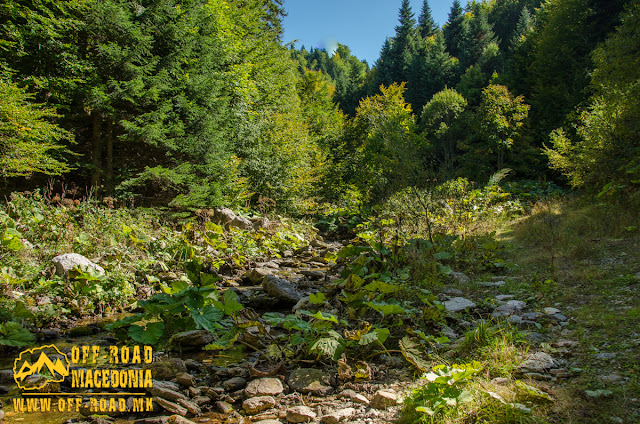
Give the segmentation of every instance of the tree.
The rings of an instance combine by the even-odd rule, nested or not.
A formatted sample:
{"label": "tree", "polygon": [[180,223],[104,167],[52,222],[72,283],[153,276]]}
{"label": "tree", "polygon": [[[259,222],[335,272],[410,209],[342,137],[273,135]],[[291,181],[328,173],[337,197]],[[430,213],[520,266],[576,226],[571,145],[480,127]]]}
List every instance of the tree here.
{"label": "tree", "polygon": [[452,177],[456,158],[457,142],[462,136],[459,120],[467,106],[467,102],[462,95],[453,89],[444,89],[434,95],[432,99],[426,104],[422,112],[420,123],[425,132],[427,137],[431,142],[436,150],[444,166],[445,171],[448,177]]}
{"label": "tree", "polygon": [[564,171],[573,186],[585,186],[611,194],[621,192],[636,193],[640,185],[640,73],[640,57],[637,53],[640,48],[640,34],[637,30],[640,24],[640,2],[636,0],[629,6],[620,26],[592,55],[596,66],[590,86],[594,93],[589,105],[580,115],[576,128],[577,138],[572,140],[568,131],[556,130],[552,135],[553,149],[547,147],[546,152],[553,168]]}
{"label": "tree", "polygon": [[525,104],[522,96],[515,97],[508,91],[507,87],[500,85],[489,85],[482,91],[482,100],[478,112],[480,124],[480,133],[489,144],[489,149],[497,154],[497,170],[503,169],[505,152],[513,146],[528,115],[529,106]]}
{"label": "tree", "polygon": [[48,120],[57,117],[53,109],[30,103],[33,97],[14,84],[0,78],[0,176],[5,177],[28,177],[35,173],[41,173],[49,175],[59,175],[70,170],[69,166],[60,160],[59,154],[67,150],[60,142],[73,140],[71,133],[62,129]]}
{"label": "tree", "polygon": [[478,62],[488,46],[497,41],[493,30],[493,26],[489,23],[487,10],[484,4],[474,2],[471,6],[471,12],[468,16],[468,26],[464,27],[461,36],[461,49],[459,58],[463,69],[473,65]]}
{"label": "tree", "polygon": [[461,47],[462,39],[465,32],[467,23],[464,18],[464,13],[459,0],[454,0],[449,13],[447,22],[443,28],[443,32],[448,52],[455,57],[460,58],[462,52]]}
{"label": "tree", "polygon": [[405,83],[388,86],[380,86],[380,94],[362,99],[350,131],[354,139],[351,143],[357,152],[357,157],[352,165],[355,176],[355,183],[370,202],[376,202],[388,197],[396,191],[413,183],[419,172],[419,158],[420,140],[415,131],[415,123],[410,106],[404,99]]}
{"label": "tree", "polygon": [[423,39],[425,39],[434,35],[438,32],[438,28],[432,16],[431,9],[429,5],[428,0],[424,0],[422,6],[421,12],[418,18],[418,29],[419,33]]}

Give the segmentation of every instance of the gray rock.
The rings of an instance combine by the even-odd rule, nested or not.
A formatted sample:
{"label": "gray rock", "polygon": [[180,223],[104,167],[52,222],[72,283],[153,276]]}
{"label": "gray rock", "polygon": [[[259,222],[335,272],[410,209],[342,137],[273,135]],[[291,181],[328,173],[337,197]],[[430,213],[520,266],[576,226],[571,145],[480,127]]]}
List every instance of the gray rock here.
{"label": "gray rock", "polygon": [[0,370],[0,383],[8,383],[12,384],[15,383],[13,376],[13,371],[10,369],[6,370]]}
{"label": "gray rock", "polygon": [[244,378],[240,377],[233,377],[223,382],[222,385],[225,390],[229,392],[233,392],[245,388],[247,384],[247,382]]}
{"label": "gray rock", "polygon": [[176,379],[177,383],[184,387],[192,387],[196,385],[196,381],[193,375],[186,373],[183,372],[176,375]]}
{"label": "gray rock", "polygon": [[595,358],[601,360],[608,360],[613,359],[617,356],[616,353],[599,353],[594,355]]}
{"label": "gray rock", "polygon": [[613,373],[615,374],[606,375],[601,377],[600,379],[603,383],[608,384],[615,384],[620,382],[624,380],[624,378],[618,374]]}
{"label": "gray rock", "polygon": [[516,300],[509,300],[504,304],[499,306],[492,312],[491,317],[496,318],[508,316],[521,311],[525,308],[526,304],[525,302]]}
{"label": "gray rock", "polygon": [[270,275],[272,271],[268,269],[260,267],[261,268],[255,268],[248,271],[242,276],[242,280],[252,284],[257,285],[262,281],[265,276]]}
{"label": "gray rock", "polygon": [[0,394],[5,394],[9,393],[10,390],[9,387],[5,386],[0,386]]}
{"label": "gray rock", "polygon": [[71,270],[72,272],[77,267],[85,267],[90,268],[96,271],[101,275],[105,275],[105,270],[100,266],[94,263],[82,255],[74,253],[67,253],[55,257],[51,260],[55,264],[56,274],[61,277],[66,278]]}
{"label": "gray rock", "polygon": [[326,375],[324,371],[318,369],[306,368],[299,368],[290,373],[288,381],[289,385],[292,389],[301,393],[308,393],[323,396],[330,394],[334,389],[323,382],[326,377]]}
{"label": "gray rock", "polygon": [[249,382],[245,390],[245,394],[247,397],[266,396],[276,396],[280,394],[284,391],[284,388],[281,381],[277,378],[261,378]]}
{"label": "gray rock", "polygon": [[209,397],[205,396],[196,396],[192,398],[192,401],[196,404],[201,407],[210,403],[211,401],[211,399]]}
{"label": "gray rock", "polygon": [[317,280],[322,279],[325,277],[326,273],[324,271],[304,270],[303,270],[299,272],[305,276],[312,280]]}
{"label": "gray rock", "polygon": [[557,364],[555,360],[548,354],[544,352],[535,352],[537,353],[530,354],[527,358],[518,368],[521,372],[529,372],[538,373],[552,368],[556,368]]}
{"label": "gray rock", "polygon": [[358,403],[364,405],[369,405],[369,400],[364,396],[355,392],[356,391],[349,389],[347,389],[342,391],[339,395],[339,397],[346,398],[356,403]]}
{"label": "gray rock", "polygon": [[553,315],[561,312],[559,309],[551,307],[548,307],[544,308],[544,313],[548,315]]}
{"label": "gray rock", "polygon": [[252,423],[254,424],[282,424],[281,421],[280,421],[276,419],[266,419],[268,420],[263,420]]}
{"label": "gray rock", "polygon": [[237,217],[233,211],[227,208],[219,208],[214,210],[212,220],[217,223],[223,225],[227,225],[231,223]]}
{"label": "gray rock", "polygon": [[478,282],[478,285],[485,287],[490,287],[488,288],[495,287],[500,287],[506,285],[506,282],[504,281],[496,281],[494,282]]}
{"label": "gray rock", "polygon": [[310,408],[306,406],[296,406],[286,409],[286,418],[289,423],[306,423],[311,421],[316,418],[316,413]]}
{"label": "gray rock", "polygon": [[185,365],[188,371],[198,371],[202,367],[201,363],[193,359],[188,359],[184,360]]}
{"label": "gray rock", "polygon": [[269,229],[273,227],[273,225],[278,223],[272,223],[268,218],[264,217],[255,217],[250,219],[252,223],[255,230],[264,229],[268,230]]}
{"label": "gray rock", "polygon": [[191,331],[183,332],[173,335],[169,341],[170,349],[174,351],[186,351],[199,350],[203,347],[213,342],[214,338],[212,334],[205,330],[193,330]]}
{"label": "gray rock", "polygon": [[355,415],[356,411],[354,408],[345,408],[333,412],[329,414],[325,415],[320,419],[323,424],[337,424],[342,421],[347,419]]}
{"label": "gray rock", "polygon": [[249,219],[242,217],[236,216],[229,225],[230,227],[234,227],[247,230],[251,230],[254,228],[253,224]]}
{"label": "gray rock", "polygon": [[154,396],[175,402],[182,400],[189,400],[185,395],[181,393],[159,385],[154,384],[154,386],[148,389],[149,393],[150,393]]}
{"label": "gray rock", "polygon": [[134,424],[167,424],[170,417],[166,416],[160,416],[158,417],[154,417],[142,418],[134,421]]}
{"label": "gray rock", "polygon": [[375,409],[386,409],[397,404],[397,396],[394,392],[387,390],[378,390],[374,395],[371,401],[370,406]]}
{"label": "gray rock", "polygon": [[243,402],[242,406],[245,411],[248,415],[254,415],[265,410],[269,409],[274,407],[276,403],[275,399],[271,396],[260,396],[247,399]]}
{"label": "gray rock", "polygon": [[444,306],[447,311],[455,313],[463,311],[467,309],[473,308],[476,306],[475,303],[468,299],[461,297],[456,297],[444,302]]}
{"label": "gray rock", "polygon": [[501,302],[509,300],[514,298],[514,295],[498,295],[497,297],[496,295],[496,300],[497,300]]}
{"label": "gray rock", "polygon": [[470,282],[470,278],[463,273],[454,271],[449,274],[449,275],[451,279],[455,282],[459,284],[464,285],[468,284]]}
{"label": "gray rock", "polygon": [[286,280],[277,278],[273,276],[269,275],[264,277],[262,284],[264,289],[269,295],[287,303],[294,305],[303,298],[302,294],[297,290],[297,286],[293,283]]}

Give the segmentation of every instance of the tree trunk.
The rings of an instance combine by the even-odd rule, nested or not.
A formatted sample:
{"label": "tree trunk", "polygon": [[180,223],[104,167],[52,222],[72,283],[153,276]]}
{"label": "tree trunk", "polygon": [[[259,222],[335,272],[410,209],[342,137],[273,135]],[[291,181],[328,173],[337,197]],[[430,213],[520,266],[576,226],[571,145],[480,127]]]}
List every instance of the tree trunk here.
{"label": "tree trunk", "polygon": [[106,170],[105,174],[106,180],[106,187],[108,195],[113,195],[114,186],[113,165],[113,123],[111,119],[107,119],[106,136],[107,157],[106,162]]}
{"label": "tree trunk", "polygon": [[93,132],[92,133],[92,166],[93,164],[91,175],[91,186],[95,194],[97,194],[101,183],[102,165],[102,118],[99,112],[96,111],[92,111]]}

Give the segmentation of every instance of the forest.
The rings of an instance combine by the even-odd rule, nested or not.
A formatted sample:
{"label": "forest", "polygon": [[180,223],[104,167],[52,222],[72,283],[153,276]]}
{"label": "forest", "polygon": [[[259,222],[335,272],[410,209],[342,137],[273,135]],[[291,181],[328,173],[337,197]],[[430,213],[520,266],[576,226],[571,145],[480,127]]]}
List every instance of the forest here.
{"label": "forest", "polygon": [[[0,5],[0,319],[0,422],[42,422],[233,423],[632,423],[640,421],[640,21],[640,0],[453,0],[446,23],[437,26],[428,0],[415,12],[407,0],[399,0],[396,27],[372,65],[360,59],[343,43],[334,52],[284,43],[285,0],[4,0]],[[155,406],[142,414],[130,406],[142,398],[129,397],[125,408],[94,409],[90,390],[74,412],[64,412],[64,397],[75,390],[64,378],[79,362],[42,372],[36,351],[68,358],[78,345],[118,348],[151,345],[155,352],[143,369],[153,371],[153,385],[145,390]],[[20,403],[37,392],[54,402],[53,413]],[[19,361],[38,371],[26,377],[15,369]],[[116,385],[108,390],[112,399],[125,399]],[[20,352],[33,348],[28,361]]]}

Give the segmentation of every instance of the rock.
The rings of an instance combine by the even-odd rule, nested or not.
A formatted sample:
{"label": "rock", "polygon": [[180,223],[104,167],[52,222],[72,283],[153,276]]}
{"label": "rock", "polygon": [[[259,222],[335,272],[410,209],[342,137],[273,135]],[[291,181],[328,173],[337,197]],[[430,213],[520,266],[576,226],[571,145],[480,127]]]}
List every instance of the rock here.
{"label": "rock", "polygon": [[0,383],[7,383],[14,384],[15,382],[13,376],[13,371],[10,369],[6,370],[0,370]]}
{"label": "rock", "polygon": [[242,217],[236,216],[236,217],[229,225],[230,227],[234,227],[246,230],[251,230],[254,228],[253,224],[249,219]]}
{"label": "rock", "polygon": [[604,360],[608,360],[616,358],[616,353],[599,353],[594,355],[595,359]]}
{"label": "rock", "polygon": [[318,369],[308,368],[299,368],[290,373],[288,381],[289,385],[293,390],[306,394],[308,393],[316,395],[325,396],[333,392],[333,388],[324,384],[323,380],[325,379],[326,375],[324,371]]}
{"label": "rock", "polygon": [[323,271],[303,270],[299,272],[305,276],[312,280],[317,280],[322,279],[325,277],[326,273]]}
{"label": "rock", "polygon": [[271,222],[268,218],[264,217],[254,217],[256,218],[251,218],[252,225],[255,230],[264,229],[269,229],[273,226]]}
{"label": "rock", "polygon": [[522,372],[542,372],[549,369],[557,367],[556,361],[548,354],[544,352],[539,352],[528,355],[528,358],[517,368]]}
{"label": "rock", "polygon": [[229,392],[232,392],[243,389],[246,387],[247,383],[246,379],[245,379],[241,377],[233,377],[223,382],[222,385],[225,390]]}
{"label": "rock", "polygon": [[201,407],[210,403],[211,399],[209,397],[205,396],[196,396],[192,398],[192,401],[196,404]]}
{"label": "rock", "polygon": [[195,403],[189,400],[183,399],[179,399],[178,398],[177,403],[187,409],[188,412],[196,416],[201,416],[202,412],[201,408]]}
{"label": "rock", "polygon": [[613,384],[618,383],[624,380],[624,378],[618,374],[613,374],[603,376],[599,379],[605,384]]}
{"label": "rock", "polygon": [[535,332],[530,332],[525,334],[526,339],[530,342],[533,343],[543,343],[548,341],[550,337],[546,335],[541,333]]}
{"label": "rock", "polygon": [[553,315],[561,312],[559,309],[551,307],[548,307],[544,308],[544,313],[548,315]]}
{"label": "rock", "polygon": [[156,404],[171,413],[183,416],[187,416],[188,410],[182,406],[159,397],[154,397],[153,399]]}
{"label": "rock", "polygon": [[465,298],[461,297],[456,297],[444,302],[444,306],[447,311],[455,313],[463,311],[470,308],[474,308],[476,306],[474,302]]}
{"label": "rock", "polygon": [[134,424],[167,424],[170,417],[166,416],[160,416],[158,417],[154,417],[142,418],[135,421],[134,420]]}
{"label": "rock", "polygon": [[265,410],[269,409],[274,407],[276,403],[275,399],[271,396],[260,396],[247,399],[243,402],[242,406],[246,413],[250,415],[254,415]]}
{"label": "rock", "polygon": [[296,286],[294,283],[269,275],[264,277],[262,284],[264,289],[269,295],[292,305],[294,305],[303,298],[302,294],[298,291]]}
{"label": "rock", "polygon": [[223,414],[227,415],[232,413],[234,411],[233,407],[230,403],[223,401],[216,401],[215,406],[216,410]]}
{"label": "rock", "polygon": [[5,394],[9,393],[10,390],[9,387],[5,386],[0,386],[0,396],[1,394]]}
{"label": "rock", "polygon": [[51,260],[55,264],[56,274],[61,277],[66,278],[69,272],[74,270],[77,267],[85,267],[93,269],[101,275],[105,275],[105,270],[100,266],[94,263],[82,255],[74,253],[67,253],[55,257]]}
{"label": "rock", "polygon": [[193,330],[175,334],[170,338],[169,343],[170,349],[176,351],[187,351],[198,350],[214,341],[214,337],[211,333],[205,330]]}
{"label": "rock", "polygon": [[310,407],[304,406],[294,406],[286,410],[286,418],[289,423],[306,423],[311,421],[316,418],[316,413],[312,411]]}
{"label": "rock", "polygon": [[496,295],[496,300],[497,300],[501,302],[509,300],[514,298],[514,295],[498,295],[497,297]]}
{"label": "rock", "polygon": [[370,406],[375,409],[386,409],[397,404],[397,396],[394,392],[387,390],[378,390],[374,395],[371,401]]}
{"label": "rock", "polygon": [[281,421],[280,421],[276,419],[266,419],[268,420],[263,420],[252,423],[254,424],[282,424]]}
{"label": "rock", "polygon": [[181,393],[167,388],[160,385],[155,384],[150,388],[146,390],[154,396],[162,398],[168,400],[176,402],[180,400],[189,400],[185,395]]}
{"label": "rock", "polygon": [[92,335],[97,332],[95,327],[87,326],[78,326],[76,327],[72,327],[72,328],[68,330],[68,335],[71,337],[84,337]]}
{"label": "rock", "polygon": [[186,373],[183,372],[176,375],[176,379],[178,384],[185,387],[192,387],[196,385],[196,381],[193,375]]}
{"label": "rock", "polygon": [[463,273],[454,271],[449,274],[450,278],[455,282],[462,285],[466,285],[470,282],[470,278]]}
{"label": "rock", "polygon": [[284,388],[281,381],[277,378],[261,378],[249,382],[245,390],[245,394],[247,397],[266,396],[276,396],[280,394],[284,391]]}
{"label": "rock", "polygon": [[255,268],[248,271],[242,276],[243,281],[256,285],[260,284],[265,276],[270,275],[271,272],[272,271],[261,267],[259,268]]}
{"label": "rock", "polygon": [[2,421],[5,415],[5,412],[2,410],[0,410],[0,421]]}
{"label": "rock", "polygon": [[492,312],[491,317],[496,318],[507,316],[511,315],[524,309],[527,303],[521,301],[515,300],[509,300],[504,304],[499,306]]}
{"label": "rock", "polygon": [[[176,378],[177,375],[185,371],[184,366],[180,368],[180,364],[176,361],[165,360],[161,361],[153,362],[145,367],[145,369],[149,369],[152,371],[152,375],[158,380],[170,380]],[[172,390],[179,390],[179,386],[176,385],[177,388]]]}
{"label": "rock", "polygon": [[495,287],[500,287],[505,285],[507,283],[504,281],[497,281],[493,282],[478,282],[478,286],[479,285],[483,287],[490,287],[488,288]]}
{"label": "rock", "polygon": [[237,217],[233,211],[227,208],[218,208],[213,211],[212,221],[213,221],[221,225],[227,225],[231,223]]}
{"label": "rock", "polygon": [[365,396],[361,395],[350,389],[347,389],[342,391],[339,395],[339,397],[346,398],[356,403],[358,403],[364,405],[369,405],[369,401]]}
{"label": "rock", "polygon": [[168,420],[168,424],[196,424],[195,422],[178,415],[171,415]]}
{"label": "rock", "polygon": [[336,424],[356,414],[356,410],[353,408],[345,408],[333,412],[329,414],[325,415],[321,418],[321,422],[325,424]]}
{"label": "rock", "polygon": [[185,360],[184,361],[185,365],[188,371],[199,371],[202,366],[202,364],[195,360],[191,359],[187,359]]}

